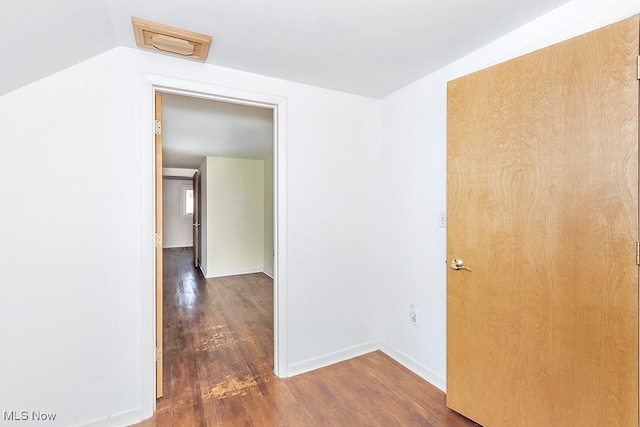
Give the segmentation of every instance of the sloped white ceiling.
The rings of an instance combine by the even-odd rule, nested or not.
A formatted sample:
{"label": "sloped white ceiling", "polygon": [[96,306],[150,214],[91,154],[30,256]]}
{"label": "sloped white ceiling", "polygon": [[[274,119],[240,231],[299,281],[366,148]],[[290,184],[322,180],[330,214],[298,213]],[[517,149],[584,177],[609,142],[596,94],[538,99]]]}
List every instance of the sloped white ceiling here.
{"label": "sloped white ceiling", "polygon": [[0,95],[4,94],[104,52],[117,46],[118,42],[111,18],[103,0],[21,0],[17,1],[1,0],[0,5],[0,79]]}
{"label": "sloped white ceiling", "polygon": [[0,79],[0,95],[119,45],[134,47],[130,18],[134,16],[211,35],[214,39],[208,63],[371,97],[380,98],[424,76],[569,0],[326,0],[315,2],[292,0],[40,0],[0,1],[0,46],[3,56]]}

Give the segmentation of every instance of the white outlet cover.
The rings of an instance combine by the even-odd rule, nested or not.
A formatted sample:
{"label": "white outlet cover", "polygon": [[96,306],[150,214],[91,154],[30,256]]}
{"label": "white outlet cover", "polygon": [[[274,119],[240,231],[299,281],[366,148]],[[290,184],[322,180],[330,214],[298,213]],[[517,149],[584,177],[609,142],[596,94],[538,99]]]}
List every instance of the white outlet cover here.
{"label": "white outlet cover", "polygon": [[409,315],[410,321],[412,325],[417,327],[419,325],[418,318],[418,312],[415,308],[415,305],[411,303]]}

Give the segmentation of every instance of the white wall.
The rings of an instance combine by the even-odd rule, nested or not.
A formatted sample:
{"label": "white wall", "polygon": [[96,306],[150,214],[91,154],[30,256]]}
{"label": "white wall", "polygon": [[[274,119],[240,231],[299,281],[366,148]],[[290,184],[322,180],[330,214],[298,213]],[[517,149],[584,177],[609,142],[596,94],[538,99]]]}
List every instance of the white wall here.
{"label": "white wall", "polygon": [[[95,425],[120,425],[141,417],[141,330],[151,328],[151,319],[141,318],[141,295],[150,293],[141,287],[141,263],[141,232],[153,226],[142,220],[141,204],[152,196],[141,194],[142,183],[152,179],[143,172],[142,146],[152,142],[140,139],[141,71],[286,97],[288,114],[288,311],[289,363],[294,366],[377,340],[377,300],[372,290],[377,284],[377,225],[380,101],[127,48],[118,48],[0,97],[0,181],[13,182],[20,175],[20,186],[0,186],[0,216],[2,297],[0,301],[0,400],[4,409],[31,408],[58,412],[57,420],[47,425],[64,426],[99,420]],[[73,191],[60,192],[74,181]]]}
{"label": "white wall", "polygon": [[[15,206],[0,211],[0,234],[2,241],[0,271],[3,295],[0,301],[0,378],[0,400],[3,408],[31,408],[58,412],[56,421],[47,424],[64,426],[136,409],[140,403],[140,175],[140,142],[138,136],[137,73],[123,71],[112,52],[0,97],[0,177],[12,183],[19,172],[22,184],[0,186],[0,206]],[[99,127],[100,117],[107,118],[112,125]]]}
{"label": "white wall", "polygon": [[264,271],[264,164],[263,160],[208,157],[206,161],[207,177],[207,233],[208,249],[205,277],[216,277]]}
{"label": "white wall", "polygon": [[182,180],[178,179],[164,178],[163,181],[163,248],[190,247],[193,243],[193,218],[190,216],[183,216],[182,207],[182,195],[183,187],[192,188],[192,180]]}
{"label": "white wall", "polygon": [[274,245],[274,199],[273,158],[271,157],[264,160],[264,238],[263,271],[273,278],[274,273],[274,259],[273,255]]}
{"label": "white wall", "polygon": [[[625,18],[640,11],[640,2],[615,0],[575,0],[454,63],[390,95],[382,101],[381,152],[382,192],[381,196],[382,264],[381,278],[384,288],[381,315],[382,326],[380,335],[387,350],[443,390],[446,386],[446,264],[445,229],[438,226],[438,215],[446,206],[446,81],[522,54]],[[415,303],[418,311],[420,327],[411,326],[408,314],[410,303]]]}

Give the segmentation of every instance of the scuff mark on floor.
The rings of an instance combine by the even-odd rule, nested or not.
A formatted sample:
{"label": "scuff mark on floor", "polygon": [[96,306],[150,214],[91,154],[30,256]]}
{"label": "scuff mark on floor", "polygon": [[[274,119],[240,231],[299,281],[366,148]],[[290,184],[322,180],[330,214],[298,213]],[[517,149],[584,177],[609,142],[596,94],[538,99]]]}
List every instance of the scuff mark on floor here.
{"label": "scuff mark on floor", "polygon": [[224,381],[212,388],[210,392],[203,396],[206,399],[211,398],[220,399],[224,399],[230,396],[234,396],[238,395],[245,396],[250,388],[259,387],[255,379],[252,375],[245,375],[243,378],[237,377],[227,376]]}
{"label": "scuff mark on floor", "polygon": [[235,335],[235,331],[228,330],[227,325],[217,325],[208,332],[208,337],[201,340],[200,345],[194,350],[197,352],[212,350],[217,348],[235,345],[243,341],[247,341],[252,339],[252,337],[245,337],[238,339]]}

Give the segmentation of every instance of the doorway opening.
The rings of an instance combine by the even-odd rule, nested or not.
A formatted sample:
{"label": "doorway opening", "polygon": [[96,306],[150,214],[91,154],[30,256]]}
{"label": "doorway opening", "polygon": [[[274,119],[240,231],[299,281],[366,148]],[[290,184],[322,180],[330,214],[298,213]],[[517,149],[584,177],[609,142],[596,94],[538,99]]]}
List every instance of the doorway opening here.
{"label": "doorway opening", "polygon": [[154,99],[156,93],[171,94],[249,106],[267,108],[273,112],[273,272],[274,363],[273,370],[278,377],[287,377],[287,282],[287,188],[287,159],[286,155],[287,133],[287,103],[286,98],[154,75],[143,74],[141,84],[141,161],[142,165],[141,190],[142,197],[141,274],[141,324],[142,328],[141,347],[141,371],[142,375],[141,410],[144,416],[150,416],[155,408],[156,374],[156,341],[155,336],[157,321],[155,280],[156,274],[154,231],[156,207],[155,192],[155,112]]}

